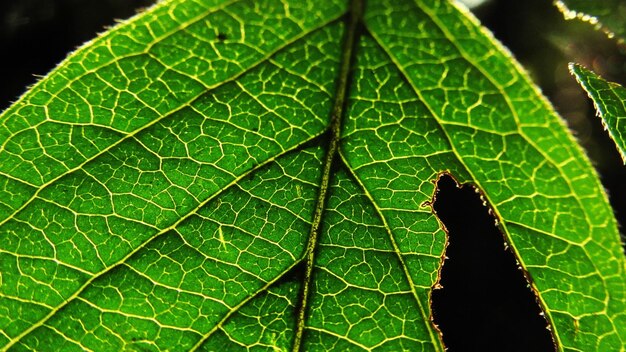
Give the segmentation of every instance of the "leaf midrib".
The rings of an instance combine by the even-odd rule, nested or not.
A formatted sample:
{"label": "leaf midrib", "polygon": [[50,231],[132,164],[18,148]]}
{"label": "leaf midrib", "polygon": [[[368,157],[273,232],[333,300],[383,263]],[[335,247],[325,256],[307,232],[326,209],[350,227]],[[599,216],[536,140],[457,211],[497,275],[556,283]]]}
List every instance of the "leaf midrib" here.
{"label": "leaf midrib", "polygon": [[292,352],[299,352],[302,348],[303,336],[308,314],[308,306],[313,278],[313,272],[315,264],[315,256],[317,249],[319,235],[328,197],[328,192],[330,185],[330,181],[333,176],[332,172],[333,162],[339,149],[342,133],[342,121],[345,117],[345,108],[347,95],[350,88],[350,74],[360,34],[357,29],[361,22],[364,6],[364,0],[351,0],[348,7],[347,22],[343,40],[339,71],[337,77],[335,99],[330,118],[330,137],[323,166],[321,181],[305,252],[305,271],[300,299],[300,304],[296,321],[295,334],[292,347]]}

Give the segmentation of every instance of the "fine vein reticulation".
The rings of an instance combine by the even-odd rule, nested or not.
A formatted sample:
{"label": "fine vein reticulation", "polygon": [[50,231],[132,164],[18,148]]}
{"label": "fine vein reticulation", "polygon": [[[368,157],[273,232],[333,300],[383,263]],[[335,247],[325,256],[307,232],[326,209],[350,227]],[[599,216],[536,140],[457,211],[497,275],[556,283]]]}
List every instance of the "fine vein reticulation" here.
{"label": "fine vein reticulation", "polygon": [[564,351],[613,351],[626,347],[626,266],[614,217],[591,165],[560,120],[512,58],[465,10],[443,0],[344,1],[166,0],[101,35],[71,55],[0,116],[0,350],[118,351],[123,350],[394,350],[439,351],[445,350],[430,319],[429,297],[441,263],[447,236],[430,208],[435,179],[444,171],[481,189],[521,266],[526,270],[551,327],[557,348]]}

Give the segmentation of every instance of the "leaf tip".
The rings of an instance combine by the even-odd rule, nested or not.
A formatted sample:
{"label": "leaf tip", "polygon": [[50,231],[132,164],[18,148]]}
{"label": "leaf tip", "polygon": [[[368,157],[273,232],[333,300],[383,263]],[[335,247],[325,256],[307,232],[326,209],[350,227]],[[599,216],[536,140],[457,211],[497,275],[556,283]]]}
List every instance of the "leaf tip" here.
{"label": "leaf tip", "polygon": [[575,76],[578,80],[582,73],[589,71],[588,69],[587,69],[582,65],[578,63],[573,62],[569,62],[571,63],[568,63],[568,69],[571,75]]}

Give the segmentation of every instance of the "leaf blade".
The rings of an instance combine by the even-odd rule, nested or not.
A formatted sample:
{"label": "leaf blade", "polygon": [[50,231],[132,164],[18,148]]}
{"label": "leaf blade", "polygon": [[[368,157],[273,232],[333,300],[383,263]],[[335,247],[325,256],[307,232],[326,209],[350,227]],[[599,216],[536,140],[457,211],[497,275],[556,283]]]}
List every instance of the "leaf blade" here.
{"label": "leaf blade", "polygon": [[[561,303],[565,296],[571,300],[580,299],[580,305],[599,312],[607,312],[610,317],[597,317],[598,325],[590,324],[584,328],[598,329],[592,334],[599,336],[610,332],[612,348],[622,348],[626,331],[607,321],[619,320],[626,303],[620,293],[624,288],[614,289],[624,283],[624,260],[615,221],[598,181],[584,182],[577,178],[580,169],[593,173],[589,163],[564,129],[563,124],[536,91],[503,49],[486,43],[493,40],[458,10],[444,2],[432,1],[413,1],[397,9],[404,20],[394,20],[390,4],[382,5],[365,20],[373,36],[412,86],[420,101],[429,108],[422,114],[435,117],[448,139],[452,150],[471,178],[467,180],[477,185],[492,208],[501,227],[521,264],[529,273],[543,307],[551,321],[558,348],[580,348],[602,344],[601,340],[586,340],[579,335],[567,333],[581,328],[576,321],[585,315],[579,311],[556,318],[551,315],[564,309]],[[553,232],[558,240],[573,241],[577,246],[570,251],[575,252],[581,248],[585,255],[577,255],[592,268],[587,275],[597,272],[594,283],[605,290],[602,296],[609,302],[601,309],[582,297],[590,294],[589,282],[577,278],[580,273],[564,261],[552,261],[557,271],[567,273],[567,284],[559,288],[558,280],[545,280],[540,265],[528,265],[534,258],[531,248],[516,244]],[[590,250],[594,245],[584,245],[591,239],[600,243],[612,242],[610,259],[604,260],[603,255]],[[500,99],[483,100],[470,92],[501,93]],[[402,27],[418,22],[426,29],[417,35]],[[569,292],[570,284],[581,292],[581,297],[553,294],[558,291]],[[478,106],[489,108],[498,114],[489,115],[479,111],[472,117],[472,108]],[[428,76],[428,69],[434,65],[446,74]],[[540,231],[531,234],[516,227],[518,223]],[[456,58],[468,61],[466,65],[446,64]],[[615,276],[622,277],[606,285],[603,278]],[[429,59],[442,52],[445,59],[431,59],[435,64],[429,64]],[[432,36],[449,44],[427,41]],[[548,135],[559,148],[550,148]],[[516,174],[527,183],[516,183]],[[413,201],[413,211],[418,210],[419,202]],[[553,237],[545,237],[546,245],[553,242]],[[510,195],[518,199],[511,206]],[[424,18],[430,19],[432,26],[428,27]],[[376,145],[371,139],[362,144]],[[391,204],[403,204],[399,198]],[[598,221],[598,214],[602,214],[604,220]],[[585,317],[587,323],[594,318]],[[531,217],[525,209],[531,209]],[[426,66],[419,65],[422,59]],[[572,230],[577,225],[581,230]],[[446,86],[444,79],[451,82]],[[411,175],[416,171],[403,173]]]}
{"label": "leaf blade", "polygon": [[598,115],[601,119],[612,140],[614,141],[622,159],[626,164],[626,139],[625,126],[621,121],[623,116],[626,116],[626,107],[623,106],[626,99],[626,90],[620,85],[616,83],[606,81],[600,76],[578,64],[570,63],[569,67],[571,74],[575,76],[578,82],[588,94],[592,100]]}
{"label": "leaf blade", "polygon": [[[328,116],[329,105],[318,95],[332,90],[333,80],[326,77],[332,73],[333,56],[337,50],[331,40],[341,28],[335,24],[316,34],[315,46],[304,44],[299,48],[275,57],[269,66],[291,68],[282,70],[281,85],[264,86],[263,95],[246,97],[245,87],[258,90],[260,85],[276,74],[276,70],[259,67],[237,81],[218,88],[218,96],[226,101],[236,99],[250,106],[248,110],[239,112],[221,108],[224,104],[214,98],[212,92],[203,94],[195,101],[195,106],[181,110],[185,117],[181,124],[175,115],[165,115],[168,120],[165,124],[158,121],[141,133],[132,133],[123,148],[113,148],[77,171],[81,174],[58,177],[53,185],[43,189],[39,197],[55,197],[66,193],[74,196],[57,199],[63,204],[47,203],[57,211],[39,214],[47,208],[38,199],[19,210],[20,221],[28,223],[30,217],[70,219],[55,230],[49,222],[39,223],[40,233],[29,234],[27,227],[20,230],[14,218],[8,217],[3,232],[18,230],[9,243],[4,242],[9,252],[2,253],[12,261],[18,261],[17,257],[8,255],[12,251],[19,253],[20,257],[29,256],[18,247],[20,242],[44,243],[48,242],[67,243],[71,245],[60,251],[64,259],[60,260],[55,249],[41,255],[48,260],[51,270],[62,270],[65,266],[54,269],[56,262],[79,260],[85,265],[100,261],[100,268],[91,275],[92,279],[105,272],[141,248],[154,234],[165,233],[179,214],[191,211],[219,189],[256,168],[255,164],[264,164],[322,133],[326,125],[319,120]],[[87,215],[74,221],[72,212],[82,213],[83,205],[74,202],[81,197],[94,200],[93,204],[100,206],[108,200],[111,204],[98,219],[90,219]],[[69,238],[85,236],[88,242],[102,244],[102,251],[114,255],[103,260],[95,249],[88,258],[82,258],[81,245],[72,246]],[[64,292],[60,292],[53,304],[65,304],[68,299],[72,299],[92,281],[84,277],[76,279],[84,285],[66,287]],[[302,90],[297,100],[307,103],[301,106],[283,107],[280,99],[268,99],[273,96],[294,95]],[[11,292],[10,286],[18,287],[17,280],[5,275],[3,289],[13,297],[19,297],[19,291]],[[266,123],[257,116],[292,114],[291,121],[280,117]],[[316,70],[301,64],[311,58],[316,54],[320,69]],[[2,329],[19,337],[37,327],[36,323],[20,333],[8,326]],[[165,137],[180,148],[165,149],[160,142]],[[23,304],[7,303],[14,310],[28,310]],[[54,285],[49,289],[39,284],[39,289],[45,292],[57,292]],[[308,72],[316,76],[307,82],[301,82]],[[158,173],[164,164],[171,175]],[[228,137],[236,129],[246,132],[233,135],[235,139]],[[204,129],[208,129],[206,138],[197,134]],[[6,273],[19,272],[14,267],[6,269]],[[53,311],[38,317],[46,320]],[[213,120],[213,124],[206,124],[204,116]],[[34,245],[25,251],[39,251]],[[103,234],[112,234],[112,239],[105,239]],[[193,195],[194,191],[199,192],[200,199]],[[266,16],[272,16],[272,11],[265,11]],[[5,118],[14,110],[9,109],[5,114]],[[106,197],[91,197],[100,193]],[[3,190],[10,192],[13,188],[8,187]],[[296,125],[303,117],[304,123]],[[211,142],[218,137],[219,143]]]}
{"label": "leaf blade", "polygon": [[[269,40],[277,45],[246,68],[204,91],[172,115],[167,104],[150,107],[165,118],[130,135],[121,148],[111,148],[68,175],[61,173],[36,198],[0,227],[3,239],[11,238],[8,250],[19,253],[12,261],[0,260],[2,279],[0,307],[15,310],[0,317],[30,318],[5,300],[10,294],[33,306],[30,311],[52,311],[38,323],[21,321],[22,329],[2,324],[1,343],[14,339],[16,349],[58,346],[68,349],[114,350],[129,349],[165,350],[173,348],[196,350],[291,348],[301,296],[301,269],[328,143],[327,131],[340,53],[345,4],[337,2],[326,8],[318,4],[300,13],[308,26],[288,39]],[[339,161],[331,174],[328,206],[324,209],[310,307],[306,314],[304,346],[311,350],[334,348],[443,350],[439,334],[430,320],[429,295],[436,281],[446,242],[445,232],[430,208],[435,185],[430,182],[443,172],[452,172],[459,180],[478,184],[493,207],[508,237],[528,271],[556,330],[559,348],[611,349],[625,344],[619,312],[623,309],[624,265],[614,220],[593,170],[560,121],[512,59],[467,14],[441,1],[369,3],[353,72]],[[259,2],[224,2],[225,16],[233,20],[233,6],[242,6],[254,24],[259,15],[288,21],[297,9],[274,1],[275,11],[258,11]],[[204,33],[202,38],[223,41],[235,40],[231,33]],[[181,70],[194,70],[192,62],[169,63]],[[162,2],[163,8],[185,3],[192,7],[198,3],[182,1]],[[27,253],[38,247],[47,262]],[[280,22],[265,27],[274,32],[282,30]],[[29,140],[12,136],[20,145],[29,146]],[[161,70],[147,75],[159,83]],[[59,153],[71,164],[73,154]],[[186,95],[185,88],[166,88]]]}

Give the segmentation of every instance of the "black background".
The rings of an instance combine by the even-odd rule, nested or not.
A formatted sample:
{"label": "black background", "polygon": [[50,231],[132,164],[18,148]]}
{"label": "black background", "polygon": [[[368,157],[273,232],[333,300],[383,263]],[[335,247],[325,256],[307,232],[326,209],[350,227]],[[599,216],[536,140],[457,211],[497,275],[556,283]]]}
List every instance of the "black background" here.
{"label": "black background", "polygon": [[[435,208],[451,234],[441,282],[445,289],[435,291],[433,299],[435,318],[444,334],[444,341],[451,351],[553,351],[546,321],[539,314],[539,309],[512,254],[504,249],[502,237],[479,197],[469,185],[459,189],[450,177],[442,177]],[[592,31],[588,25],[575,21],[565,21],[549,0],[531,0],[527,1],[493,0],[474,10],[476,14],[512,52],[527,69],[567,122],[594,163],[608,192],[619,221],[623,224],[626,211],[626,169],[594,113],[590,103],[567,70],[567,61],[580,62],[611,80],[625,83],[623,49],[601,33]],[[0,110],[4,110],[38,79],[35,75],[45,75],[72,50],[102,31],[116,19],[130,17],[140,8],[152,4],[152,0],[5,0],[0,2]]]}

